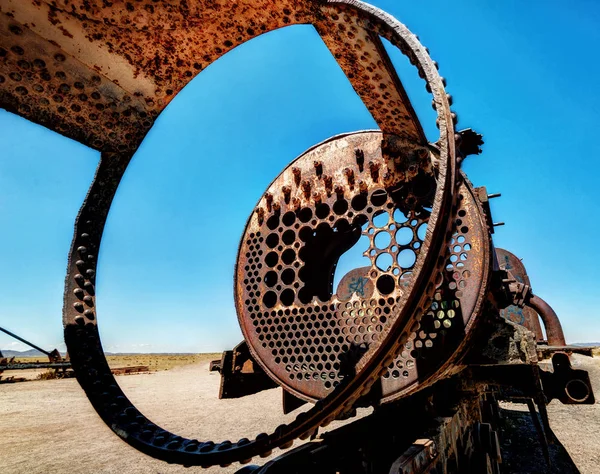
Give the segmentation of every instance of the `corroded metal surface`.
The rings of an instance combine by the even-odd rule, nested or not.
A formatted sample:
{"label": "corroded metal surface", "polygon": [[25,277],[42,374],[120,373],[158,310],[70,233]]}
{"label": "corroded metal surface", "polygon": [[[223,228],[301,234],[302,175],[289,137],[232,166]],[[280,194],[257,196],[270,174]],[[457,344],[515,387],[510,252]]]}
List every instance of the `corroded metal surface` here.
{"label": "corroded metal surface", "polygon": [[[520,307],[515,305],[511,305],[501,310],[501,315],[507,319],[518,324],[525,326],[535,334],[538,341],[543,341],[544,339],[539,320],[538,315],[531,307]],[[521,260],[514,254],[502,248],[496,248],[496,254],[500,268],[509,271],[517,281],[531,287],[531,284],[525,268]]]}
{"label": "corroded metal surface", "polygon": [[314,24],[321,37],[327,46],[382,130],[394,134],[402,139],[423,144],[427,143],[423,130],[390,59],[379,36],[370,31],[367,17],[358,15],[343,8],[330,7],[323,9],[324,16]]}
{"label": "corroded metal surface", "polygon": [[[335,137],[313,148],[291,163],[269,186],[249,220],[242,239],[236,269],[236,307],[243,333],[255,358],[278,383],[295,395],[309,401],[323,398],[348,375],[349,356],[368,358],[397,316],[400,297],[410,289],[414,265],[421,250],[429,220],[428,203],[408,201],[405,194],[405,172],[403,164],[383,154],[382,132],[362,132]],[[490,263],[488,234],[472,188],[464,181],[458,192],[459,206],[447,252],[445,267],[435,277],[436,290],[433,299],[401,352],[388,367],[381,381],[381,398],[388,402],[421,386],[457,353],[473,328],[484,298]],[[340,295],[333,291],[334,273],[339,257],[355,245],[372,262],[370,266],[351,270],[340,282]],[[431,195],[432,182],[426,179],[411,189],[421,196]],[[427,173],[421,170],[414,173],[416,181]]]}
{"label": "corroded metal surface", "polygon": [[[455,133],[456,115],[450,110],[451,98],[427,50],[406,27],[382,11],[356,0],[268,0],[171,2],[155,0],[4,0],[0,6],[0,106],[101,151],[100,165],[76,221],[65,287],[63,316],[65,339],[77,378],[97,412],[118,436],[140,451],[169,462],[205,466],[244,462],[313,435],[334,419],[352,416],[357,406],[387,404],[379,408],[410,410],[400,419],[413,421],[435,416],[442,436],[398,459],[398,469],[428,470],[436,459],[451,454],[457,443],[476,456],[471,472],[495,472],[500,459],[497,440],[485,418],[487,396],[478,400],[491,387],[507,387],[522,398],[535,399],[543,415],[543,395],[532,332],[499,317],[500,307],[529,304],[558,321],[531,292],[525,269],[499,249],[500,268],[492,271],[491,218],[486,189],[475,189],[457,167],[467,155],[480,153],[481,136],[470,130]],[[249,380],[238,395],[278,384],[284,388],[284,410],[291,411],[310,400],[316,405],[270,434],[219,443],[182,438],[157,426],[135,408],[116,383],[100,343],[96,307],[96,270],[103,229],[115,192],[135,150],[167,103],[198,73],[231,49],[261,34],[293,24],[313,24],[381,130],[342,135],[311,148],[276,177],[251,214],[241,242],[235,274],[236,308],[248,349],[223,360],[235,375]],[[383,44],[383,38],[402,51],[432,94],[440,135],[434,143],[429,143]],[[553,395],[573,403],[593,402],[593,394],[582,373],[564,369]],[[371,264],[350,270],[333,289],[334,272],[340,255],[358,244]],[[460,410],[444,422],[436,408],[457,405],[445,395],[467,390]],[[403,431],[388,423],[383,442],[395,444]],[[541,335],[536,315],[518,321]],[[481,418],[474,430],[465,428]],[[261,373],[260,383],[249,376]]]}
{"label": "corroded metal surface", "polygon": [[561,323],[556,313],[549,304],[540,297],[536,295],[532,295],[526,304],[538,313],[544,324],[544,328],[546,332],[547,343],[551,346],[565,346],[566,342]]}
{"label": "corroded metal surface", "polygon": [[357,91],[384,130],[424,143],[422,131],[410,104],[373,29],[378,23],[366,24],[369,13],[341,3],[328,6],[318,1],[279,0],[275,3],[269,0],[232,2],[206,0],[173,3],[148,0],[134,1],[73,0],[43,1],[4,0],[0,6],[0,106],[101,151],[124,152],[136,149],[158,115],[187,83],[214,61],[240,44],[266,32],[294,24],[316,24],[328,46],[338,48],[337,56]]}
{"label": "corroded metal surface", "polygon": [[[295,438],[309,436],[317,427],[328,423],[340,414],[351,411],[357,400],[369,393],[372,385],[380,378],[390,362],[403,346],[409,334],[416,329],[419,315],[429,310],[436,285],[428,281],[436,271],[441,271],[445,261],[437,258],[446,248],[452,219],[456,172],[453,121],[442,80],[424,48],[404,26],[379,10],[362,3],[349,0],[345,2],[331,2],[327,8],[338,7],[348,13],[367,18],[370,31],[388,39],[410,57],[433,95],[441,135],[435,145],[435,161],[420,157],[424,169],[429,169],[428,178],[434,186],[431,194],[422,197],[415,194],[414,174],[418,169],[410,152],[424,149],[423,144],[405,140],[395,141],[388,136],[384,142],[385,154],[408,166],[402,176],[407,188],[405,199],[413,204],[429,199],[431,208],[427,231],[412,271],[413,275],[396,305],[397,317],[368,357],[359,358],[351,368],[356,376],[347,378],[313,408],[288,425],[279,427],[273,434],[261,434],[253,440],[242,439],[235,443],[227,441],[220,444],[181,438],[158,427],[140,413],[127,399],[110,374],[98,336],[95,299],[95,277],[96,261],[105,219],[114,193],[131,155],[127,151],[120,154],[104,153],[97,174],[78,218],[69,263],[64,310],[65,338],[78,379],[98,413],[115,432],[134,447],[157,458],[189,465],[226,464],[269,453],[273,448],[290,446]],[[272,29],[292,18],[301,18],[306,9],[318,16],[324,14],[311,2],[295,4],[288,15],[284,2],[266,6],[258,1],[246,3],[244,9],[275,19],[264,30]],[[207,32],[218,30],[220,25],[230,25],[230,10],[218,8],[223,17],[205,18]],[[241,14],[236,21],[248,21]],[[194,46],[189,45],[190,54],[195,53]],[[181,48],[187,48],[185,41],[180,41]],[[221,54],[227,49],[219,47]],[[215,59],[209,54],[207,61]],[[382,179],[395,179],[384,175]],[[160,71],[154,74],[162,78]]]}

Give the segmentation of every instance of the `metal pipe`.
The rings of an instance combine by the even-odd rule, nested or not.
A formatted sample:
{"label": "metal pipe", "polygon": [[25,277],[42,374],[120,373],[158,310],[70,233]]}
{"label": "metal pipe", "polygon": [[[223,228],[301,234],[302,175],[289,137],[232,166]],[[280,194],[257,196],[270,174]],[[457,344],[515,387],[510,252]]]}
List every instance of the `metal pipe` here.
{"label": "metal pipe", "polygon": [[18,340],[41,352],[45,354],[50,357],[51,357],[51,353],[41,348],[26,340],[7,330],[1,327],[0,326],[0,331],[1,331]]}
{"label": "metal pipe", "polygon": [[565,346],[566,343],[562,327],[558,317],[554,310],[541,298],[533,294],[526,304],[537,312],[543,321],[546,332],[547,340],[549,346]]}

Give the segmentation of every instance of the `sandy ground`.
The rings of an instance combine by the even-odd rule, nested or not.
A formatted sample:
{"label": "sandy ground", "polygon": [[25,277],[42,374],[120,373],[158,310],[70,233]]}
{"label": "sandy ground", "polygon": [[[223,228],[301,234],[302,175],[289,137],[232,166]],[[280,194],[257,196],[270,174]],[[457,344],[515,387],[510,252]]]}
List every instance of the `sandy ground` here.
{"label": "sandy ground", "polygon": [[[126,474],[149,473],[234,473],[240,466],[207,469],[172,466],[141,454],[118,439],[100,420],[74,378],[0,385],[0,470],[3,474],[28,473],[121,473]],[[119,383],[138,408],[162,427],[189,437],[219,441],[226,439],[236,440],[243,436],[250,437],[264,431],[270,431],[283,422],[289,422],[294,415],[282,416],[281,411],[281,390],[275,389],[237,400],[218,400],[219,374],[208,372],[208,364],[204,362],[155,373],[117,377]],[[600,405],[569,407],[554,401],[548,406],[553,428],[583,474],[600,474]],[[575,356],[574,365],[591,371],[596,394],[600,399],[600,360]],[[266,460],[255,459],[256,464],[262,464]]]}
{"label": "sandy ground", "polygon": [[[111,368],[120,368],[136,366],[147,366],[149,371],[153,372],[165,370],[169,370],[175,367],[199,363],[221,358],[221,353],[205,353],[203,354],[140,354],[118,355],[108,355],[107,358],[108,363]],[[11,377],[29,380],[34,380],[38,379],[43,375],[54,371],[51,369],[25,369],[27,370],[9,371],[4,372],[3,379]],[[39,357],[19,357],[14,360],[15,363],[23,362],[26,363],[39,362],[44,363],[48,362],[47,358]]]}

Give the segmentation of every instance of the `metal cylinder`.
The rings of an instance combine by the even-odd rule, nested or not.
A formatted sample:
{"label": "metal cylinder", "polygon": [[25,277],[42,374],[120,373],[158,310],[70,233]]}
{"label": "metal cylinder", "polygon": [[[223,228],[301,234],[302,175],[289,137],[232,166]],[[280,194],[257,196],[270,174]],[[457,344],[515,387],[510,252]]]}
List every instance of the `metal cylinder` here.
{"label": "metal cylinder", "polygon": [[544,325],[546,333],[548,345],[553,346],[564,346],[566,343],[562,327],[558,317],[554,310],[541,298],[535,295],[533,295],[526,304],[534,309],[540,316]]}

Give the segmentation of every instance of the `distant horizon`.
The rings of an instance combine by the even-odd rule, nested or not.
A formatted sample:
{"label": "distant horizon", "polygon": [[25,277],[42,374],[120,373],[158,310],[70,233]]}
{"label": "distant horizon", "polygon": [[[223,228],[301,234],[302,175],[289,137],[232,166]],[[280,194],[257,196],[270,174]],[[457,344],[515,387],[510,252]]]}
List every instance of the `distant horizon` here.
{"label": "distant horizon", "polygon": [[[158,355],[162,354],[165,355],[181,355],[204,354],[219,354],[225,351],[192,352],[158,352],[154,351],[148,352],[138,352],[134,351],[116,352],[105,351],[105,355],[131,355],[135,354]],[[5,358],[7,353],[15,354],[13,353],[23,354],[37,352],[37,354],[33,354],[30,356],[45,356],[45,354],[34,349],[20,351],[12,349],[4,349],[0,348],[0,352],[2,352]],[[568,343],[567,346],[579,346],[600,347],[600,341],[595,341],[593,342],[580,342]],[[62,356],[66,355],[66,351],[58,351]],[[234,349],[232,348],[224,350],[226,351]],[[539,346],[544,347],[544,344]]]}

